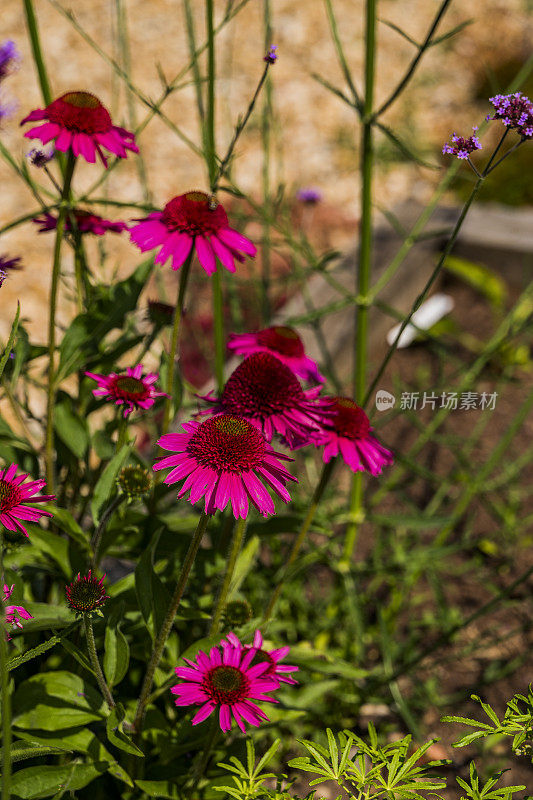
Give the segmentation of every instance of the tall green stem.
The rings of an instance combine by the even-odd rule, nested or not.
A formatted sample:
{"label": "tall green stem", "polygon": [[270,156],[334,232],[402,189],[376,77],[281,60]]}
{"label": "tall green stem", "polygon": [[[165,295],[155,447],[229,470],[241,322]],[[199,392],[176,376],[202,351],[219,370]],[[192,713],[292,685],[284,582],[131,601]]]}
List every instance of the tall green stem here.
{"label": "tall green stem", "polygon": [[[204,135],[204,147],[211,191],[215,191],[218,174],[215,137],[215,86],[216,76],[215,53],[214,4],[213,0],[205,0],[207,40],[207,96]],[[224,384],[224,333],[222,283],[220,272],[216,271],[212,278],[215,361],[215,373],[219,392],[221,392]]]}
{"label": "tall green stem", "polygon": [[[270,184],[270,149],[272,110],[272,82],[268,79],[265,85],[265,93],[262,114],[261,134],[263,155],[262,174],[263,204],[266,212],[263,218],[262,225],[263,230],[261,256],[262,274],[262,299],[263,323],[268,324],[270,317],[270,303],[269,296],[271,261],[271,227],[270,223],[271,211]],[[264,48],[266,53],[272,42],[271,0],[264,0],[263,6]]]}
{"label": "tall green stem", "polygon": [[162,430],[163,434],[167,434],[172,415],[178,410],[174,407],[173,400],[174,379],[176,355],[178,347],[181,324],[183,313],[184,302],[194,247],[191,251],[181,269],[177,301],[174,314],[168,365],[166,391],[168,395],[165,402],[164,415]]}
{"label": "tall green stem", "polygon": [[33,57],[38,74],[41,91],[45,105],[48,106],[52,101],[52,94],[42,53],[38,28],[32,0],[24,0],[24,8],[32,50]]}
{"label": "tall green stem", "polygon": [[141,729],[146,707],[153,683],[153,677],[161,659],[166,641],[169,635],[195,559],[197,552],[206,529],[209,517],[203,511],[198,522],[196,530],[187,552],[170,605],[155,642],[153,651],[147,668],[136,711],[133,727],[138,733]]}
{"label": "tall green stem", "polygon": [[296,559],[310,528],[325,489],[331,477],[336,461],[336,457],[328,463],[324,464],[320,479],[314,491],[312,500],[301,528],[291,550],[289,557],[285,564],[281,577],[272,595],[263,617],[263,622],[266,623],[271,617],[280,595],[285,581],[292,565]]}
{"label": "tall green stem", "polygon": [[243,543],[246,529],[246,519],[239,519],[235,525],[231,542],[226,568],[226,570],[213,615],[209,632],[209,636],[213,636],[218,632],[223,611],[227,598],[234,572],[236,563]]}
{"label": "tall green stem", "polygon": [[[361,212],[357,277],[357,292],[361,301],[356,308],[355,333],[354,398],[360,406],[364,400],[367,362],[368,302],[367,297],[370,285],[372,250],[372,188],[373,166],[373,129],[372,116],[374,97],[374,91],[376,36],[377,0],[366,0],[365,63],[365,94],[363,108],[360,162],[361,186]],[[363,472],[357,472],[353,478],[350,502],[350,519],[347,529],[344,552],[344,558],[349,559],[353,551],[357,537],[358,521],[361,517],[363,505]]]}
{"label": "tall green stem", "polygon": [[53,494],[54,486],[54,446],[53,437],[55,396],[55,328],[58,288],[61,268],[61,250],[70,193],[70,189],[75,163],[75,157],[70,149],[68,157],[57,223],[49,304],[48,351],[49,359],[47,397],[47,411],[45,449],[46,475],[48,490]]}
{"label": "tall green stem", "polygon": [[2,800],[10,800],[11,796],[10,788],[11,784],[11,705],[9,693],[9,675],[7,667],[7,640],[5,620],[5,610],[3,596],[3,587],[5,583],[3,560],[3,536],[0,531],[0,653],[2,729]]}
{"label": "tall green stem", "polygon": [[110,690],[107,684],[101,668],[97,653],[92,622],[90,615],[86,614],[84,617],[84,622],[88,651],[91,664],[95,673],[100,690],[110,709],[114,707],[115,703]]}

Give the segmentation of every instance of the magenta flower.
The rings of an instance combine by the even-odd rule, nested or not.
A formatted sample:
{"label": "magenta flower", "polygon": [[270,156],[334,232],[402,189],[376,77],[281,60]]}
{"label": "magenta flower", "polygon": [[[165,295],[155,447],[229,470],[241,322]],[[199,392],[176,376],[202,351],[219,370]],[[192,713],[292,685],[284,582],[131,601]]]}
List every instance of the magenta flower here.
{"label": "magenta flower", "polygon": [[288,674],[299,669],[297,666],[284,664],[279,663],[288,655],[290,648],[287,646],[271,650],[267,650],[263,649],[263,638],[260,631],[256,630],[252,645],[243,645],[237,636],[232,632],[228,634],[227,638],[229,645],[225,642],[221,642],[222,647],[229,646],[240,648],[246,652],[251,649],[255,649],[254,663],[262,662],[266,662],[268,666],[267,670],[262,674],[266,678],[278,679],[278,681],[294,685],[299,683]]}
{"label": "magenta flower", "polygon": [[[454,133],[451,137],[453,144],[445,143],[442,149],[443,154],[448,154],[455,155],[460,159],[468,159],[470,154],[474,151],[482,149],[481,143],[479,139],[475,134],[467,138],[461,137]],[[473,127],[474,132],[478,129],[478,125]]]}
{"label": "magenta flower", "polygon": [[[84,210],[73,211],[78,233],[89,233],[100,236],[104,235],[107,231],[119,233],[127,229],[127,224],[121,221],[110,221]],[[57,217],[49,213],[45,213],[42,217],[33,218],[33,222],[39,226],[39,233],[47,232],[51,230],[55,230],[57,226]],[[69,217],[65,219],[65,225],[64,229],[66,233],[72,233],[73,226]]]}
{"label": "magenta flower", "polygon": [[[28,620],[33,618],[26,609],[21,606],[10,605],[6,605],[14,589],[14,584],[10,587],[6,584],[3,585],[3,598],[5,617],[5,624],[22,629],[23,627],[21,620]],[[8,634],[7,638],[9,639],[12,637]]]}
{"label": "magenta flower", "polygon": [[351,399],[344,397],[324,398],[330,401],[333,414],[325,423],[321,432],[312,435],[312,439],[316,446],[324,445],[323,459],[326,464],[340,453],[343,459],[353,472],[367,471],[376,476],[381,473],[383,466],[390,466],[393,462],[393,456],[391,452],[381,445],[372,433],[372,429],[366,413]]}
{"label": "magenta flower", "polygon": [[218,509],[223,511],[230,502],[235,518],[247,518],[250,501],[264,517],[275,513],[274,503],[262,481],[266,482],[286,503],[290,502],[290,496],[285,486],[287,481],[296,481],[280,462],[280,458],[287,461],[293,460],[273,450],[259,431],[247,421],[234,415],[223,414],[209,419],[203,422],[191,421],[181,424],[186,433],[175,433],[163,435],[157,443],[164,449],[177,452],[174,456],[165,457],[154,465],[154,470],[172,467],[164,482],[170,484],[185,480],[178,494],[178,499],[190,491],[189,501],[193,504],[205,496],[205,514],[213,514]]}
{"label": "magenta flower", "polygon": [[320,373],[316,362],[306,356],[303,343],[299,335],[293,328],[284,326],[273,326],[255,333],[235,334],[230,334],[228,341],[228,349],[236,353],[247,356],[257,352],[269,352],[291,369],[294,374],[310,382],[321,383],[325,382],[325,378]]}
{"label": "magenta flower", "polygon": [[106,168],[108,163],[102,151],[102,147],[120,158],[126,158],[128,150],[138,153],[139,151],[134,139],[134,134],[123,128],[113,125],[110,114],[96,96],[84,91],[73,91],[65,94],[55,100],[44,109],[36,109],[23,119],[21,123],[46,120],[44,124],[33,127],[24,134],[27,138],[39,138],[44,145],[55,139],[55,149],[66,152],[71,148],[75,157],[83,156],[88,163],[95,163],[97,153]]}
{"label": "magenta flower", "polygon": [[148,373],[143,377],[143,365],[139,364],[133,368],[128,368],[125,374],[112,373],[108,376],[85,371],[85,375],[97,381],[99,388],[92,391],[96,397],[106,397],[117,405],[124,405],[124,415],[125,419],[134,409],[148,409],[154,404],[156,397],[169,396],[165,393],[154,390],[154,385],[158,379],[158,373]]}
{"label": "magenta flower", "polygon": [[261,429],[269,443],[277,432],[291,449],[308,441],[310,434],[319,430],[328,413],[322,400],[317,400],[320,386],[304,391],[292,371],[278,358],[267,352],[257,352],[245,359],[234,371],[228,380],[219,400],[211,393],[201,398],[213,404],[213,409],[201,413],[226,413],[246,418]]}
{"label": "magenta flower", "polygon": [[199,650],[195,661],[184,659],[189,666],[176,668],[175,673],[183,681],[172,687],[171,692],[177,696],[175,702],[176,706],[202,705],[192,720],[192,724],[196,725],[208,718],[218,706],[220,726],[223,731],[230,731],[232,724],[232,715],[241,730],[245,732],[245,722],[258,727],[263,719],[269,721],[266,715],[253,700],[268,702],[278,702],[266,694],[279,689],[279,680],[264,677],[269,665],[267,661],[252,664],[257,651],[252,648],[246,651],[226,643],[222,648],[222,654],[218,647],[213,647],[208,655]]}
{"label": "magenta flower", "polygon": [[22,521],[38,522],[41,516],[53,516],[50,512],[35,508],[26,504],[27,500],[32,504],[54,500],[56,496],[34,495],[46,485],[45,481],[41,479],[23,484],[24,480],[28,477],[28,473],[16,476],[18,466],[12,463],[6,470],[0,471],[0,521],[8,530],[13,531],[19,529],[28,537],[26,528],[20,523]]}
{"label": "magenta flower", "polygon": [[533,137],[533,102],[526,96],[519,92],[507,95],[497,95],[489,99],[494,107],[494,114],[492,117],[488,116],[487,119],[499,119],[508,128],[515,129],[519,135],[525,138],[529,138]]}
{"label": "magenta flower", "polygon": [[177,196],[168,202],[162,211],[152,213],[130,229],[130,237],[142,252],[161,247],[155,259],[155,264],[164,264],[172,257],[172,270],[178,270],[185,261],[194,245],[199,260],[205,271],[209,274],[216,272],[216,258],[231,272],[235,272],[234,259],[244,261],[243,254],[254,257],[257,251],[252,242],[237,231],[229,226],[227,214],[221,205],[201,191],[192,191],[185,194]]}

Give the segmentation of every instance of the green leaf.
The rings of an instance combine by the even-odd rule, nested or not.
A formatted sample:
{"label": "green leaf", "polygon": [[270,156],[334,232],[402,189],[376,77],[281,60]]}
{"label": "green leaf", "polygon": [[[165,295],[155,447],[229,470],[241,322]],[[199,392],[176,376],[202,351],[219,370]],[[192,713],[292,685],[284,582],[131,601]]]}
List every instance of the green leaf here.
{"label": "green leaf", "polygon": [[[14,741],[11,746],[11,760],[14,763],[28,759],[66,752],[65,749],[57,747],[45,746],[37,742],[27,741]],[[0,749],[0,761],[3,756],[3,751]],[[69,750],[67,752],[73,752]]]}
{"label": "green leaf", "polygon": [[160,628],[170,602],[170,596],[154,569],[153,562],[154,554],[161,533],[161,529],[153,538],[151,544],[143,553],[135,570],[135,587],[140,609],[149,632],[154,637]]}
{"label": "green leaf", "polygon": [[124,445],[121,449],[110,461],[102,473],[95,486],[91,503],[91,512],[95,526],[99,524],[100,514],[104,505],[110,498],[115,488],[115,484],[116,478],[120,470],[126,461],[134,446],[134,442]]}
{"label": "green leaf", "polygon": [[69,558],[69,550],[68,541],[58,534],[50,532],[30,523],[27,527],[32,546],[56,562],[67,578],[71,578],[73,572]]}
{"label": "green leaf", "polygon": [[49,797],[56,793],[58,789],[62,784],[72,791],[80,789],[84,787],[107,770],[107,764],[103,762],[89,764],[73,764],[62,766],[48,766],[44,765],[26,768],[15,773],[12,778],[12,793],[24,800],[36,800]]}
{"label": "green leaf", "polygon": [[52,731],[82,725],[105,718],[102,712],[104,703],[98,691],[84,681],[81,677],[65,671],[56,671],[34,675],[18,687],[13,699],[13,724],[17,727],[25,729],[37,729]]}
{"label": "green leaf", "polygon": [[444,268],[479,292],[485,297],[498,312],[504,308],[507,295],[507,287],[505,281],[492,270],[482,264],[455,256],[447,256],[444,262]]}
{"label": "green leaf", "polygon": [[70,512],[66,509],[55,506],[51,504],[46,504],[41,507],[51,512],[54,518],[54,524],[67,534],[85,549],[88,549],[89,540],[88,536],[82,529]]}
{"label": "green leaf", "polygon": [[236,562],[234,571],[228,593],[228,600],[232,598],[234,594],[238,591],[243,582],[255,563],[259,550],[260,544],[260,540],[258,536],[253,536],[245,545],[238,557]]}
{"label": "green leaf", "polygon": [[72,409],[72,402],[70,398],[66,398],[61,402],[56,404],[54,417],[55,421],[55,429],[58,436],[65,445],[78,459],[82,459],[86,454],[89,444],[89,435],[87,423],[75,414]]}
{"label": "green leaf", "polygon": [[182,796],[176,785],[168,781],[137,780],[134,784],[150,797],[159,798],[166,800],[179,800]]}
{"label": "green leaf", "polygon": [[113,755],[107,750],[99,739],[86,727],[65,729],[57,732],[40,730],[29,733],[19,730],[14,731],[18,737],[30,742],[35,741],[46,747],[53,746],[65,751],[72,751],[79,752],[89,757],[94,761],[107,761],[107,769],[110,774],[127,784],[128,786],[133,787],[133,782],[127,773],[117,762]]}
{"label": "green leaf", "polygon": [[19,323],[20,313],[20,302],[17,301],[17,311],[11,329],[10,335],[5,349],[0,360],[0,379],[2,375],[14,345],[15,340]]}
{"label": "green leaf", "polygon": [[122,704],[118,703],[112,710],[106,722],[107,737],[111,743],[120,749],[130,754],[140,757],[144,757],[144,753],[140,750],[122,730],[122,724],[125,717],[125,712]]}
{"label": "green leaf", "polygon": [[120,683],[125,676],[127,672],[129,664],[130,654],[129,646],[126,638],[120,629],[120,623],[111,617],[106,627],[105,636],[105,645],[103,665],[106,677],[109,684],[110,688]]}
{"label": "green leaf", "polygon": [[45,642],[42,643],[36,647],[12,658],[8,661],[7,666],[8,671],[15,669],[30,660],[43,654],[53,647],[58,643],[76,627],[77,623],[74,623],[74,625],[60,636],[55,635]]}

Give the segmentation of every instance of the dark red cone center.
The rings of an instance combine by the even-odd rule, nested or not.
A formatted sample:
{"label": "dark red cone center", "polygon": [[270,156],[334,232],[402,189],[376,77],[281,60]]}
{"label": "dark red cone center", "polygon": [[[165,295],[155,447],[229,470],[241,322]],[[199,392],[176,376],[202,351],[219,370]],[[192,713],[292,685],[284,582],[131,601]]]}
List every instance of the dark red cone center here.
{"label": "dark red cone center", "polygon": [[306,398],[296,377],[288,367],[271,354],[260,352],[247,357],[235,370],[226,383],[221,399],[222,404],[228,413],[246,416],[257,416],[265,418],[297,407]]}
{"label": "dark red cone center", "polygon": [[258,343],[283,355],[291,357],[299,358],[304,356],[304,346],[298,334],[294,329],[284,326],[274,326],[261,331],[257,335],[257,339]]}
{"label": "dark red cone center", "polygon": [[219,204],[214,208],[209,196],[203,192],[197,191],[193,191],[175,197],[167,203],[162,213],[162,221],[169,230],[174,230],[193,236],[200,235],[205,236],[216,234],[220,229],[228,227],[228,219],[223,207]]}
{"label": "dark red cone center", "polygon": [[338,435],[351,439],[363,439],[367,437],[370,431],[370,422],[364,410],[357,405],[352,399],[342,397],[333,398],[333,409],[334,413],[332,417],[328,422],[335,430]]}
{"label": "dark red cone center", "polygon": [[79,574],[76,580],[66,587],[66,594],[68,603],[71,609],[81,612],[90,612],[103,605],[107,597],[104,587],[102,583],[102,579],[97,579],[89,573],[87,576],[80,577]]}
{"label": "dark red cone center", "polygon": [[47,108],[48,120],[74,132],[85,133],[89,135],[108,132],[112,127],[112,122],[109,113],[96,96],[90,93],[82,91],[73,91],[63,95],[51,103]]}
{"label": "dark red cone center", "polygon": [[149,396],[150,392],[149,388],[144,384],[142,380],[137,379],[130,376],[120,376],[114,380],[113,391],[116,396],[122,399],[129,400],[133,402],[143,400]]}
{"label": "dark red cone center", "polygon": [[225,665],[221,665],[210,670],[206,675],[202,683],[202,686],[216,704],[227,704],[231,705],[240,701],[246,697],[249,686],[249,682],[246,676],[239,668]]}
{"label": "dark red cone center", "polygon": [[23,494],[18,487],[4,480],[0,480],[0,511],[5,512],[10,510],[19,504],[23,497]]}
{"label": "dark red cone center", "polygon": [[239,474],[256,468],[262,465],[266,450],[266,442],[261,433],[247,421],[230,415],[221,415],[209,419],[202,423],[192,436],[187,446],[187,450],[202,466],[209,467],[216,471],[227,471]]}

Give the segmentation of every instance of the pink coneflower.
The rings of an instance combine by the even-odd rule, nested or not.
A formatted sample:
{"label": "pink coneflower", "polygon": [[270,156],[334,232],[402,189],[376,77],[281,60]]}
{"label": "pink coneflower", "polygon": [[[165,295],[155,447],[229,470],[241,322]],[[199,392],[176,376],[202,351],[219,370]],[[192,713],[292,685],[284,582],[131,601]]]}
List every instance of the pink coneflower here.
{"label": "pink coneflower", "polygon": [[50,512],[35,508],[26,504],[27,500],[30,504],[55,500],[55,495],[34,495],[46,485],[46,481],[41,479],[23,483],[29,474],[23,474],[16,476],[18,466],[12,463],[6,470],[0,471],[0,521],[8,530],[13,531],[19,529],[28,537],[26,528],[21,524],[21,520],[25,521],[36,522],[43,516],[53,516]]}
{"label": "pink coneflower", "polygon": [[65,587],[67,602],[70,608],[79,614],[90,613],[102,607],[108,598],[103,582],[105,575],[98,579],[89,570],[88,574],[82,577],[79,572],[76,579]]}
{"label": "pink coneflower", "polygon": [[113,125],[109,112],[95,95],[84,91],[71,91],[56,99],[44,109],[36,109],[23,119],[21,123],[46,120],[45,124],[35,126],[24,134],[27,138],[39,138],[44,145],[55,139],[55,149],[66,152],[71,148],[75,157],[83,156],[88,163],[95,163],[97,153],[107,168],[107,161],[102,151],[102,147],[120,158],[127,158],[127,151],[140,152],[134,140],[134,134],[121,127]]}
{"label": "pink coneflower", "polygon": [[[227,639],[231,646],[247,651],[251,649],[255,649],[255,654],[253,658],[253,663],[266,662],[268,666],[267,670],[262,674],[266,678],[274,678],[282,682],[295,685],[298,682],[288,674],[299,670],[298,666],[283,664],[279,663],[288,655],[290,648],[287,646],[271,650],[267,650],[263,649],[263,638],[260,631],[256,630],[252,645],[243,645],[237,636],[232,632],[228,634]],[[221,642],[222,647],[227,646],[225,642]]]}
{"label": "pink coneflower", "polygon": [[205,496],[205,513],[212,514],[218,509],[223,510],[230,501],[235,518],[246,518],[250,501],[264,517],[275,513],[274,502],[262,482],[266,482],[286,503],[290,502],[290,497],[285,485],[288,480],[296,481],[280,462],[280,459],[291,461],[288,457],[273,450],[259,431],[247,421],[236,416],[224,414],[207,419],[203,422],[191,421],[181,424],[186,433],[165,434],[157,443],[165,450],[176,451],[176,455],[165,457],[154,465],[154,470],[172,467],[164,482],[170,484],[185,480],[177,498],[184,496],[190,490],[189,501],[193,504]]}
{"label": "pink coneflower", "polygon": [[154,385],[159,377],[158,373],[148,373],[143,377],[143,365],[139,364],[133,368],[127,368],[126,373],[105,375],[88,372],[84,374],[98,382],[99,388],[92,391],[96,397],[107,397],[117,405],[124,405],[124,417],[127,417],[135,409],[148,409],[154,404],[156,397],[169,396],[165,393],[154,390]]}
{"label": "pink coneflower", "polygon": [[284,326],[274,326],[259,331],[255,333],[231,334],[228,339],[228,349],[236,353],[247,356],[257,352],[269,352],[290,368],[294,374],[311,382],[322,383],[326,380],[320,373],[316,362],[306,356],[303,343],[299,335],[293,328]]}
{"label": "pink coneflower", "polygon": [[230,731],[232,723],[232,715],[240,729],[245,732],[245,722],[258,727],[263,719],[269,721],[267,716],[252,700],[278,702],[266,694],[279,688],[279,681],[263,677],[269,666],[266,661],[251,665],[256,652],[253,648],[245,652],[242,648],[225,645],[220,652],[219,647],[213,647],[208,655],[199,650],[196,661],[185,659],[189,667],[176,667],[175,672],[182,682],[172,687],[171,692],[177,696],[175,702],[177,706],[202,705],[192,720],[192,724],[196,725],[208,718],[218,706],[220,726],[223,731]]}
{"label": "pink coneflower", "polygon": [[353,472],[367,471],[376,476],[381,473],[383,466],[390,466],[393,462],[393,456],[391,452],[381,445],[372,433],[372,429],[366,413],[351,399],[344,397],[326,398],[330,401],[333,414],[325,423],[321,432],[312,435],[312,439],[316,446],[324,445],[323,458],[325,464],[340,453],[343,459]]}
{"label": "pink coneflower", "polygon": [[[90,212],[82,210],[75,210],[73,213],[76,225],[76,228],[79,233],[90,233],[96,235],[101,236],[108,232],[120,233],[128,228],[125,222],[119,221],[111,221],[103,218]],[[51,230],[55,230],[57,226],[57,217],[49,213],[45,213],[42,217],[33,218],[33,222],[39,226],[39,233],[47,232]],[[74,227],[71,222],[70,218],[67,216],[64,229],[66,233],[72,233]]]}
{"label": "pink coneflower", "polygon": [[[6,584],[4,584],[3,591],[3,598],[5,617],[5,624],[13,626],[22,629],[23,625],[21,620],[29,620],[33,618],[25,608],[21,606],[10,605],[6,605],[14,589],[14,584],[10,587]],[[10,639],[10,635],[8,634],[7,638]]]}
{"label": "pink coneflower", "polygon": [[172,270],[178,270],[186,260],[194,244],[198,258],[205,271],[209,274],[216,272],[216,258],[231,272],[235,272],[234,259],[244,261],[243,254],[255,256],[257,249],[251,241],[229,226],[227,214],[221,204],[201,191],[192,191],[175,197],[166,204],[162,212],[153,212],[146,218],[130,229],[130,237],[142,252],[160,247],[159,252],[155,259],[155,264],[163,264],[172,257]]}
{"label": "pink coneflower", "polygon": [[277,432],[291,448],[301,445],[309,439],[310,433],[319,430],[328,413],[322,400],[317,399],[321,387],[303,390],[293,372],[278,358],[267,352],[259,352],[248,357],[236,368],[228,380],[219,400],[211,393],[201,398],[213,404],[213,409],[200,413],[227,413],[246,418],[261,428],[269,443]]}

